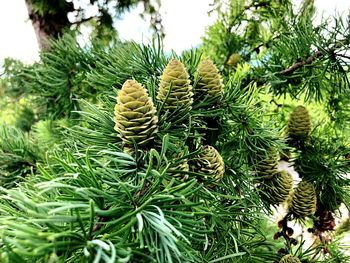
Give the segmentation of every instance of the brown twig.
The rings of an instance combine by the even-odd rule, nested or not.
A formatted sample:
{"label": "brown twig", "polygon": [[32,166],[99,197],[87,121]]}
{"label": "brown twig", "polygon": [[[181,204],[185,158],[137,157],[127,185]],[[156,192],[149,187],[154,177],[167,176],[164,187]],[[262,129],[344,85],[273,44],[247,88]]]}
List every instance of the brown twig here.
{"label": "brown twig", "polygon": [[323,53],[319,50],[317,51],[306,59],[306,60],[298,62],[297,62],[290,67],[279,72],[279,74],[284,75],[289,75],[291,74],[298,69],[306,65],[310,65],[311,64],[318,58],[325,56],[325,53],[332,54],[330,55],[337,56],[342,56],[342,55],[335,53],[335,50],[340,48],[346,45],[349,45],[349,41],[347,39],[343,39],[336,43],[335,44],[334,46],[327,50]]}
{"label": "brown twig", "polygon": [[306,60],[299,62],[298,62],[294,64],[290,67],[279,72],[282,75],[289,75],[291,74],[298,69],[306,65],[309,65],[318,58],[324,56],[324,54],[320,51],[316,51],[313,55],[309,56]]}
{"label": "brown twig", "polygon": [[290,227],[288,225],[289,214],[287,214],[283,219],[278,222],[278,226],[282,229],[281,230],[275,233],[274,238],[276,241],[279,237],[283,237],[284,238],[286,242],[287,250],[290,250],[291,246],[297,244],[297,240],[294,238],[292,236],[294,232],[294,230]]}
{"label": "brown twig", "polygon": [[80,26],[81,24],[91,20],[95,18],[97,18],[100,16],[92,16],[90,17],[81,19],[81,20],[76,21],[72,22],[72,24]]}

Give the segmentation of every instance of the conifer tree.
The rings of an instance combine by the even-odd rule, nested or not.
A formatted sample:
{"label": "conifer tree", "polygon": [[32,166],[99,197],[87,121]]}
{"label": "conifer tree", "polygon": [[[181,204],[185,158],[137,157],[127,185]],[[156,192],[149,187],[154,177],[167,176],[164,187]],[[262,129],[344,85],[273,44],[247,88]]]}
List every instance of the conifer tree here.
{"label": "conifer tree", "polygon": [[[164,53],[160,40],[148,45],[116,41],[106,47],[104,41],[94,41],[86,47],[79,46],[73,33],[51,42],[51,49],[41,52],[41,61],[32,65],[17,64],[6,69],[3,81],[6,94],[27,99],[35,116],[34,123],[28,131],[2,124],[0,131],[0,254],[1,262],[299,262],[346,262],[350,259],[345,255],[336,239],[331,241],[328,235],[335,229],[335,219],[342,203],[349,208],[349,155],[346,101],[349,87],[342,50],[348,47],[349,24],[340,17],[336,18],[338,28],[331,30],[324,24],[313,26],[313,1],[305,1],[298,11],[287,1],[232,1],[224,8],[220,0],[216,2],[218,21],[209,29],[200,49],[184,51],[181,55]],[[316,242],[307,248],[302,237],[295,235],[293,222],[297,222],[315,236]],[[268,225],[267,218],[277,206],[287,208],[278,224]],[[299,176],[298,181],[279,166],[281,158],[287,159]]]}
{"label": "conifer tree", "polygon": [[28,11],[28,16],[32,23],[38,41],[39,47],[45,49],[49,48],[48,40],[52,39],[56,39],[65,33],[71,30],[80,30],[81,25],[87,25],[91,27],[95,37],[106,39],[107,42],[112,40],[116,33],[113,23],[120,14],[131,9],[140,3],[143,4],[144,10],[140,15],[144,18],[148,15],[150,16],[150,27],[158,34],[162,35],[164,34],[159,11],[160,5],[160,0],[153,1],[149,0],[110,0],[100,1],[96,0],[84,1],[75,0],[77,1],[58,0],[54,1],[42,0],[24,0]]}

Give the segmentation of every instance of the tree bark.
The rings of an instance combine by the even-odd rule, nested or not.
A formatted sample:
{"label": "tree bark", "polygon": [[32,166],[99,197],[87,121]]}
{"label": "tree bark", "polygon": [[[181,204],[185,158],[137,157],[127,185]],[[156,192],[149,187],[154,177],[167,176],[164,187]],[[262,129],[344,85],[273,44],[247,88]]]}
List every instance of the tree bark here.
{"label": "tree bark", "polygon": [[72,2],[64,2],[63,6],[61,1],[55,1],[51,1],[52,5],[56,5],[52,8],[52,12],[39,12],[35,11],[33,4],[33,0],[25,0],[26,6],[27,6],[28,14],[34,28],[38,43],[41,49],[48,49],[48,39],[56,39],[61,36],[64,31],[70,27],[71,23],[68,19],[68,13],[75,10]]}

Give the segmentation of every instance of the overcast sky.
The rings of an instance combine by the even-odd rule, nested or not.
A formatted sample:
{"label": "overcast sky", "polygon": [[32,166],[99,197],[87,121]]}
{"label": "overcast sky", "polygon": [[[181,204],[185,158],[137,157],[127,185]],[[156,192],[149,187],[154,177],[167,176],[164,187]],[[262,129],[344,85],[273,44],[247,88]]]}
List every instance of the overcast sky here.
{"label": "overcast sky", "polygon": [[[206,27],[214,22],[216,17],[208,17],[207,13],[210,9],[209,4],[213,2],[212,0],[162,0],[162,5],[161,12],[166,35],[164,42],[165,48],[168,50],[172,49],[178,52],[199,44],[201,40],[200,38],[204,33]],[[26,62],[30,62],[38,58],[38,48],[34,32],[31,24],[28,20],[26,7],[23,0],[0,0],[0,65],[5,57],[12,57],[20,59]],[[149,40],[148,29],[148,24],[139,17],[140,10],[143,8],[140,5],[140,9],[124,15],[122,21],[117,22],[117,29],[121,38],[128,40],[132,39],[138,42]],[[350,8],[350,0],[315,0],[320,13],[323,12],[327,15],[333,14],[335,9],[341,12],[347,13]],[[295,0],[299,2],[302,0]]]}

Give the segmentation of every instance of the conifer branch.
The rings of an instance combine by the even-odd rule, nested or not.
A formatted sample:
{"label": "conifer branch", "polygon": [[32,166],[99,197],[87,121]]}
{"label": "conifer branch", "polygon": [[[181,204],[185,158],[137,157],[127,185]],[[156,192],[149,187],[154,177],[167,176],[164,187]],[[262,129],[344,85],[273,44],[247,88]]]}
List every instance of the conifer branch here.
{"label": "conifer branch", "polygon": [[93,19],[100,17],[98,16],[90,16],[92,17],[83,18],[77,21],[72,22],[72,24],[78,25],[78,26]]}
{"label": "conifer branch", "polygon": [[326,52],[322,52],[319,50],[314,53],[305,60],[298,62],[297,62],[288,68],[283,70],[278,73],[281,75],[290,75],[295,71],[298,69],[311,64],[317,59],[325,56],[325,53],[326,53],[330,54],[336,56],[346,57],[346,56],[338,54],[335,53],[335,50],[342,47],[346,45],[349,45],[349,41],[346,39],[345,39],[338,42],[331,48],[327,50],[324,51]]}
{"label": "conifer branch", "polygon": [[313,54],[314,55],[309,56],[306,60],[298,62],[294,64],[290,67],[286,69],[279,72],[282,75],[289,75],[291,74],[298,69],[303,67],[303,66],[312,64],[317,58],[324,56],[324,54],[320,51],[318,51]]}

